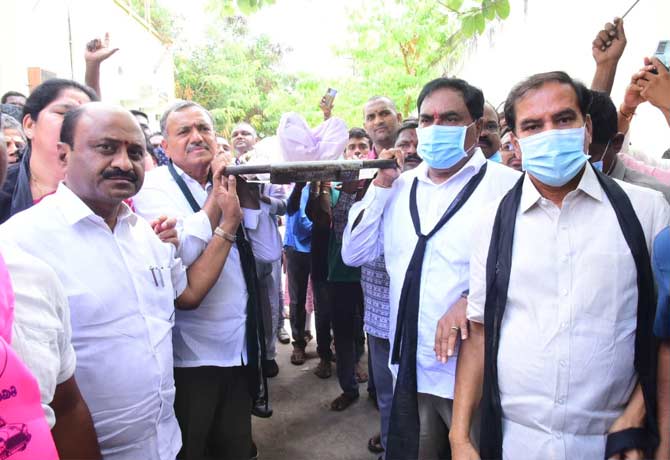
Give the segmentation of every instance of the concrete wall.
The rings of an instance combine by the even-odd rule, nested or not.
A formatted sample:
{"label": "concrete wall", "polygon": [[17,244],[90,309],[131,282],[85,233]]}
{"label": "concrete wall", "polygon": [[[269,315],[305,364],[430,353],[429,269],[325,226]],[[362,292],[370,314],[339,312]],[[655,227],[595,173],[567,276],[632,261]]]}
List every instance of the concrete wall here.
{"label": "concrete wall", "polygon": [[[140,108],[149,113],[154,121],[174,97],[173,59],[170,50],[147,28],[128,14],[118,3],[112,0],[0,0],[0,13],[4,43],[2,57],[0,61],[0,94],[12,89],[28,93],[28,67],[40,67],[54,73],[59,77],[70,78],[83,82],[85,66],[84,57],[85,44],[92,38],[104,36],[109,31],[112,45],[121,49],[103,64],[101,75],[101,89],[103,100],[130,108]],[[157,130],[159,122],[155,121],[151,123]],[[71,25],[68,29],[68,10]]]}
{"label": "concrete wall", "polygon": [[[616,16],[622,16],[634,0],[511,0],[511,15],[507,20],[490,28],[477,41],[463,57],[460,69],[455,69],[454,73],[483,89],[487,99],[496,105],[503,101],[511,87],[522,79],[534,73],[552,70],[564,70],[589,86],[596,68],[591,53],[591,43],[602,26]],[[659,40],[670,39],[670,0],[641,0],[624,21],[628,45],[619,66],[612,95],[617,108],[622,100],[625,89],[633,73],[641,67],[643,57],[652,55]],[[670,129],[659,111],[648,103],[639,107],[631,128],[631,141],[633,148],[642,150],[650,156],[659,157],[670,145]]]}

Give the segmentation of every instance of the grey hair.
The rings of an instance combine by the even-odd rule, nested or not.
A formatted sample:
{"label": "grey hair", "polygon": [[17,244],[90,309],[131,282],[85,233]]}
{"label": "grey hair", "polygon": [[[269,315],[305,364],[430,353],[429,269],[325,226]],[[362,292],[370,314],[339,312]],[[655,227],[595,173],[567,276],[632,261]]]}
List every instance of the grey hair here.
{"label": "grey hair", "polygon": [[239,127],[243,125],[249,127],[251,131],[254,136],[254,138],[258,138],[258,135],[256,129],[248,122],[244,121],[240,121],[234,125],[233,129],[231,133],[235,131]]}
{"label": "grey hair", "polygon": [[16,119],[8,115],[3,113],[4,114],[0,114],[0,120],[1,118],[0,126],[2,126],[2,129],[13,129],[19,132],[25,142],[27,141],[25,134],[21,125]]}
{"label": "grey hair", "polygon": [[162,116],[160,120],[160,129],[163,136],[167,138],[167,120],[170,115],[174,112],[178,112],[191,107],[196,107],[204,111],[207,115],[212,123],[212,127],[214,127],[214,120],[210,112],[198,103],[191,101],[179,101],[174,104],[165,111]]}

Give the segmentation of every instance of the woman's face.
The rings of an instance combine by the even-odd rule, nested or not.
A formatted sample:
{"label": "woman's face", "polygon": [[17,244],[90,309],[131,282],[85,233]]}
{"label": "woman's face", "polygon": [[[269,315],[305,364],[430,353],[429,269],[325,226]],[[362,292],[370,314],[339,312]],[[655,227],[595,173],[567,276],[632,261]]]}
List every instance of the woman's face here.
{"label": "woman's face", "polygon": [[23,121],[24,131],[27,137],[31,142],[32,155],[43,161],[56,164],[58,159],[57,145],[60,139],[60,132],[64,114],[68,111],[84,103],[90,102],[90,98],[83,92],[74,88],[64,88],[52,102],[39,112],[37,120],[32,120],[31,115],[26,115]]}

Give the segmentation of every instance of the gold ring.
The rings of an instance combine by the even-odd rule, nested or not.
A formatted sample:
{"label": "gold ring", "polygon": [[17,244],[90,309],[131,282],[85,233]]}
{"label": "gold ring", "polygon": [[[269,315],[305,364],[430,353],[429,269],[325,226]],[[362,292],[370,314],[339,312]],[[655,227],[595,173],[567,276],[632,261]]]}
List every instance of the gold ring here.
{"label": "gold ring", "polygon": [[452,326],[451,328],[452,330],[459,331],[460,329],[460,327],[456,326]]}

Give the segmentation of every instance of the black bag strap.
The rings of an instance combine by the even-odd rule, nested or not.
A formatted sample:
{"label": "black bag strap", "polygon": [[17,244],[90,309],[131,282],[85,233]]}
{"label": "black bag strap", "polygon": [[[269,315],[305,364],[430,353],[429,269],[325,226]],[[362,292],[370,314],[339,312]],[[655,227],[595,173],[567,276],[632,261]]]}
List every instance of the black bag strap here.
{"label": "black bag strap", "polygon": [[201,209],[200,205],[197,202],[183,179],[176,170],[171,159],[167,165],[169,171],[175,181],[189,204],[194,212],[199,212]]}

